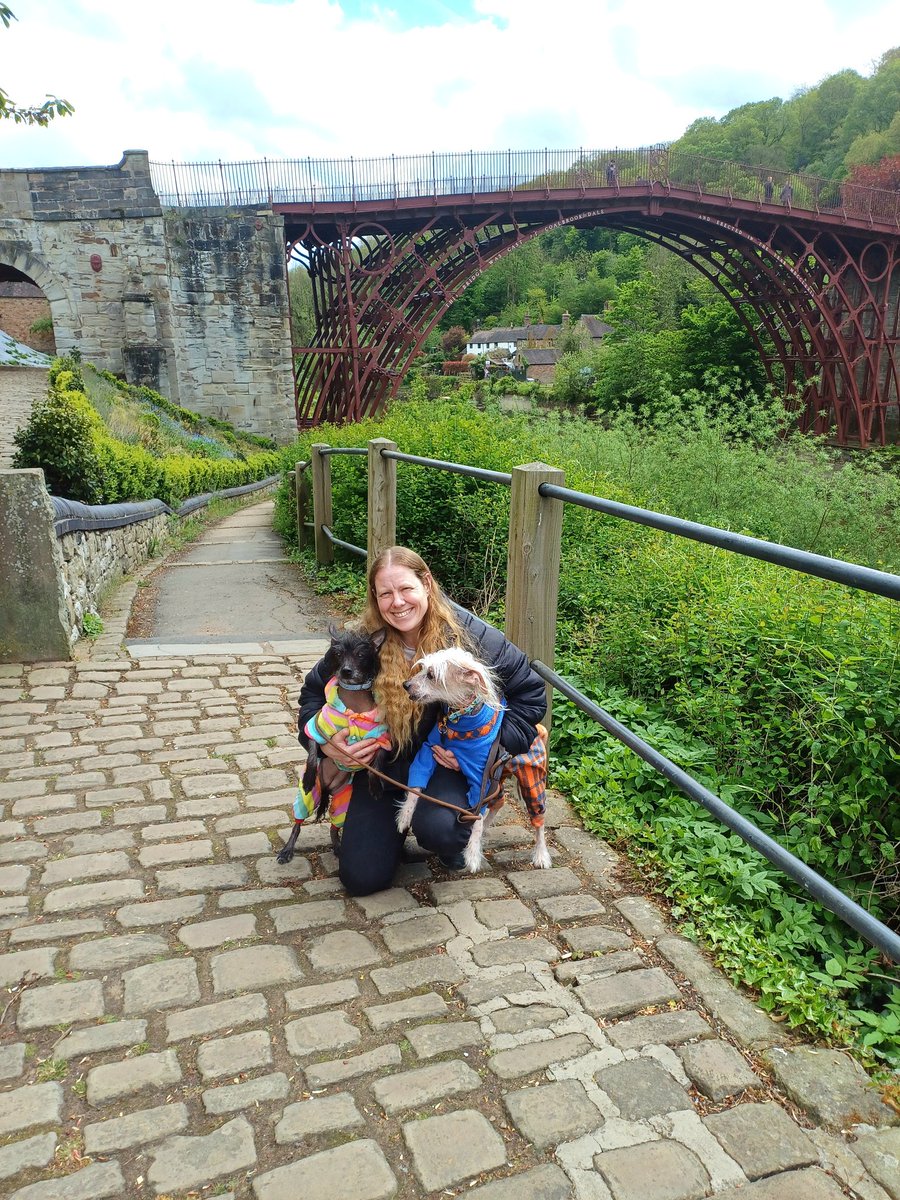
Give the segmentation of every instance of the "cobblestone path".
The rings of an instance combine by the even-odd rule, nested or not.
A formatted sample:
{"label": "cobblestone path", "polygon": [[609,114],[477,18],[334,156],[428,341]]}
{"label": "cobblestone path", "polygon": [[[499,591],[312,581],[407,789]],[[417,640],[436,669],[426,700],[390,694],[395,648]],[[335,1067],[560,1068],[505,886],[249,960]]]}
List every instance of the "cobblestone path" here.
{"label": "cobblestone path", "polygon": [[559,799],[554,801],[549,837],[555,867],[541,872],[528,865],[530,835],[511,805],[487,841],[491,867],[477,876],[448,876],[430,859],[405,865],[392,890],[357,900],[342,893],[324,825],[305,828],[293,863],[277,866],[273,852],[287,831],[299,750],[292,725],[300,676],[320,650],[312,643],[305,657],[256,654],[141,659],[101,658],[37,667],[0,666],[0,1194],[19,1200],[216,1196],[262,1200],[361,1200],[466,1195],[482,1200],[816,1200],[898,1200],[900,1147],[892,1113],[843,1056],[793,1046],[787,1033],[728,985],[693,945],[674,934],[608,848],[584,832]]}

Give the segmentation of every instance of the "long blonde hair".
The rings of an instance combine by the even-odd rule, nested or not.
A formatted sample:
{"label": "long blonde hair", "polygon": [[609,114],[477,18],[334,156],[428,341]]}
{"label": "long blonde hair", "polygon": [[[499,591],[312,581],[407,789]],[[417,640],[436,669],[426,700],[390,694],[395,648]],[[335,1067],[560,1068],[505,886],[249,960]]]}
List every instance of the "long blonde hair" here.
{"label": "long blonde hair", "polygon": [[410,675],[412,663],[404,652],[404,643],[399,633],[385,622],[378,606],[375,579],[380,571],[391,566],[405,568],[416,575],[427,592],[428,604],[420,629],[416,658],[449,646],[471,647],[449,600],[423,560],[416,552],[402,546],[394,546],[380,553],[369,566],[367,574],[367,601],[360,620],[367,632],[384,631],[384,640],[380,654],[380,664],[375,686],[375,697],[397,753],[409,748],[413,741],[423,710],[411,700],[402,685]]}

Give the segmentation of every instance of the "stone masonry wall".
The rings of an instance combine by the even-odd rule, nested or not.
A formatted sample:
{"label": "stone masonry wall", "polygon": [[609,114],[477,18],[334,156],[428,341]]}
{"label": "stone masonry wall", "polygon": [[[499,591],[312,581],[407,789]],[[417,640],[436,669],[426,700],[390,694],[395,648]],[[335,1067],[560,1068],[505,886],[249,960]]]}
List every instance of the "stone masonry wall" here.
{"label": "stone masonry wall", "polygon": [[[267,211],[210,209],[168,210],[165,215],[166,243],[170,258],[172,328],[182,394],[190,394],[199,410],[232,422],[237,428],[262,433],[283,441],[295,435],[289,318],[282,219]],[[282,397],[281,406],[272,403],[272,397]]]}
{"label": "stone masonry wall", "polygon": [[160,543],[166,532],[167,516],[163,513],[140,522],[120,528],[89,532],[77,531],[63,535],[58,541],[62,562],[62,590],[67,615],[70,640],[75,642],[81,634],[84,613],[96,610],[102,593],[144,564],[151,555],[152,543]]}
{"label": "stone masonry wall", "polygon": [[0,263],[16,267],[44,291],[50,306],[59,353],[78,348],[85,359],[137,383],[150,385],[186,408],[231,420],[237,427],[287,441],[294,435],[293,395],[282,219],[268,210],[163,210],[152,186],[148,156],[144,151],[126,151],[121,162],[114,167],[0,171]]}

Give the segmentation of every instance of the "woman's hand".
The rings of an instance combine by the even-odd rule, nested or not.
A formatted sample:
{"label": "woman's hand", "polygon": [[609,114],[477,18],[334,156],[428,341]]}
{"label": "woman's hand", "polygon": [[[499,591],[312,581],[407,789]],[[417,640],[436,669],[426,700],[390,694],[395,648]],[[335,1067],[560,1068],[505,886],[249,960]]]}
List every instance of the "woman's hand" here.
{"label": "woman's hand", "polygon": [[446,768],[457,771],[461,770],[458,760],[454,752],[438,745],[434,745],[432,748],[433,757],[438,764]]}
{"label": "woman's hand", "polygon": [[368,765],[379,751],[380,745],[376,738],[367,738],[352,744],[348,744],[348,730],[340,729],[330,739],[320,747],[321,752],[326,756],[342,766],[351,768]]}

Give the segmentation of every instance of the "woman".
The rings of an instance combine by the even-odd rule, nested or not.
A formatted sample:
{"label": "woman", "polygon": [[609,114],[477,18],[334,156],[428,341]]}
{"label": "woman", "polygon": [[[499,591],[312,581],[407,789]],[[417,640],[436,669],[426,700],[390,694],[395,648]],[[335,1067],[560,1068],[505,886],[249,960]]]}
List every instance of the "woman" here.
{"label": "woman", "polygon": [[[418,554],[401,546],[381,553],[370,565],[367,577],[367,601],[360,622],[370,632],[384,635],[375,690],[382,716],[387,723],[395,750],[385,770],[398,784],[371,788],[372,775],[357,772],[343,829],[339,860],[339,877],[349,893],[364,896],[391,886],[404,841],[395,824],[397,803],[402,799],[409,765],[436,718],[434,709],[423,709],[410,700],[403,687],[417,658],[450,645],[466,647],[495,671],[506,702],[499,742],[512,756],[526,752],[536,738],[536,725],[546,711],[545,685],[531,668],[525,655],[496,629],[450,601]],[[417,805],[412,830],[421,847],[438,854],[442,865],[451,870],[463,869],[462,853],[470,834],[470,823],[459,821],[452,810],[423,800]],[[437,764],[428,793],[468,811],[465,780],[453,753],[437,746],[434,751]],[[321,661],[306,677],[300,695],[300,742],[306,746],[304,726],[323,704],[326,680]],[[364,740],[349,748],[340,732],[319,751],[343,766],[367,764],[378,750],[376,743]]]}

